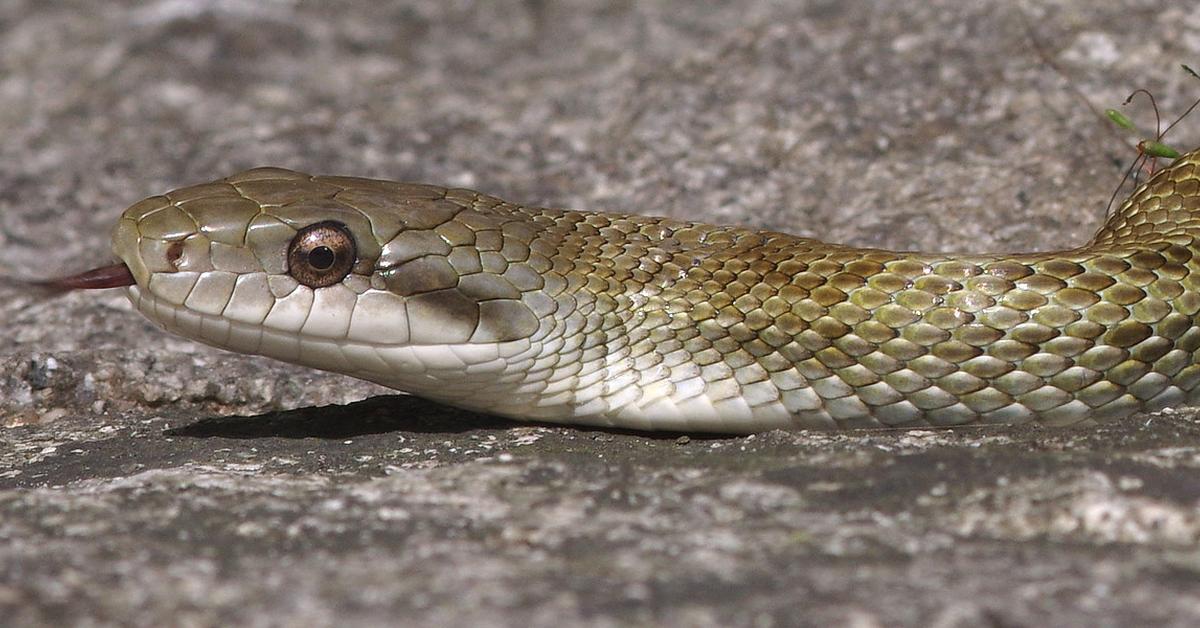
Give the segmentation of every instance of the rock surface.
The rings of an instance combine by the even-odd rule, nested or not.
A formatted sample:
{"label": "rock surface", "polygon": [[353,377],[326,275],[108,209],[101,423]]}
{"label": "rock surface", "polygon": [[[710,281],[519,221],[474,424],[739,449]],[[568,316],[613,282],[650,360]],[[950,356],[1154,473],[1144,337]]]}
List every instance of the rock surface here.
{"label": "rock surface", "polygon": [[[1088,431],[1012,428],[947,432],[771,433],[745,438],[678,437],[521,425],[394,395],[364,383],[211,350],[166,336],[135,315],[118,293],[73,294],[48,301],[15,286],[0,286],[0,612],[7,625],[809,625],[1196,625],[1200,611],[1200,420],[1184,408]],[[1149,0],[1041,2],[816,0],[812,2],[655,0],[327,2],[8,0],[0,12],[0,275],[45,276],[107,262],[107,231],[121,208],[149,194],[257,165],[463,185],[518,201],[753,224],[833,240],[897,248],[1009,250],[1081,244],[1094,229],[1132,151],[1085,103],[1115,107],[1137,86],[1153,89],[1165,114],[1182,112],[1200,90],[1177,66],[1200,59],[1200,12]],[[1190,118],[1171,139],[1182,148],[1197,145],[1199,118]],[[1153,116],[1139,105],[1132,114],[1149,127]]]}

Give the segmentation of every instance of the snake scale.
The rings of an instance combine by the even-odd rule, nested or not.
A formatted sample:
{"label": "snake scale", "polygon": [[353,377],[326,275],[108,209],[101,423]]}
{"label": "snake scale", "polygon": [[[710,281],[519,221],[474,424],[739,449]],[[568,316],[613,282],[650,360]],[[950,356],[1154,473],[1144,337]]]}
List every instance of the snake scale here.
{"label": "snake scale", "polygon": [[1113,213],[1088,245],[1063,251],[1008,255],[934,254],[842,246],[780,233],[632,215],[525,207],[470,190],[261,168],[143,200],[124,211],[112,240],[124,280],[103,279],[103,287],[123,285],[136,309],[169,331],[225,349],[343,373],[459,407],[521,419],[641,429],[743,433],[778,428],[913,427],[1035,422],[1050,425],[1090,424],[1200,399],[1200,258],[1200,152],[1192,152],[1156,173]]}

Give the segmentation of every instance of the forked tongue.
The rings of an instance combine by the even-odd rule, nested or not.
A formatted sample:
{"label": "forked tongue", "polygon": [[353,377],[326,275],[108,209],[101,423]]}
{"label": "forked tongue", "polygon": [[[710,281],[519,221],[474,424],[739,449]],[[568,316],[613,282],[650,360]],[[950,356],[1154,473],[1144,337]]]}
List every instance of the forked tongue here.
{"label": "forked tongue", "polygon": [[51,291],[60,292],[75,290],[100,289],[129,286],[136,284],[135,280],[128,267],[123,262],[90,270],[74,275],[58,278],[43,280],[17,281],[20,283]]}

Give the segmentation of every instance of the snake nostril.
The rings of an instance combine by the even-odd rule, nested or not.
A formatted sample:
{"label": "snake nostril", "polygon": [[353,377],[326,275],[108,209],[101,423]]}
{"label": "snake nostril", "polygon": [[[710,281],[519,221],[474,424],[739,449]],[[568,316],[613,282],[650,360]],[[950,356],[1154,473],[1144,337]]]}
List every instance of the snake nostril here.
{"label": "snake nostril", "polygon": [[166,260],[173,270],[178,271],[179,269],[179,262],[182,258],[184,253],[184,243],[182,240],[178,240],[171,243],[168,247],[166,253]]}

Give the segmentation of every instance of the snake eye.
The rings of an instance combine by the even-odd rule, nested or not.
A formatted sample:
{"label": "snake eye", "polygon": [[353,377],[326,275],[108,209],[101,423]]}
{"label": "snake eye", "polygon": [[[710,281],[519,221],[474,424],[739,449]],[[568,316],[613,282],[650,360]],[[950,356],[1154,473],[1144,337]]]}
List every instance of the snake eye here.
{"label": "snake eye", "polygon": [[356,244],[349,230],[342,223],[327,221],[310,225],[300,230],[290,243],[288,251],[288,272],[299,283],[312,288],[319,288],[336,284],[347,276],[357,259]]}

